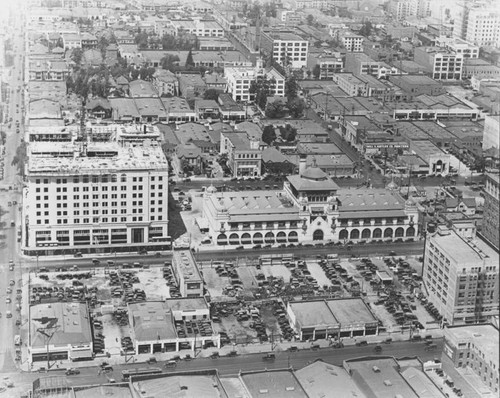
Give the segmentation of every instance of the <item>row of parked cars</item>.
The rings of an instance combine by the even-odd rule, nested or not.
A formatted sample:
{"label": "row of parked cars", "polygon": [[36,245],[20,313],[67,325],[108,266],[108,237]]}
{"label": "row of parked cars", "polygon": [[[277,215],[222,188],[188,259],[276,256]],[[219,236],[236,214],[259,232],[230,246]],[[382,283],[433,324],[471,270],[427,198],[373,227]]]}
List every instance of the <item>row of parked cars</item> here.
{"label": "row of parked cars", "polygon": [[172,265],[169,261],[164,263],[163,272],[163,278],[167,280],[167,285],[169,288],[169,293],[172,298],[176,298],[181,297],[180,291],[175,280],[173,273]]}

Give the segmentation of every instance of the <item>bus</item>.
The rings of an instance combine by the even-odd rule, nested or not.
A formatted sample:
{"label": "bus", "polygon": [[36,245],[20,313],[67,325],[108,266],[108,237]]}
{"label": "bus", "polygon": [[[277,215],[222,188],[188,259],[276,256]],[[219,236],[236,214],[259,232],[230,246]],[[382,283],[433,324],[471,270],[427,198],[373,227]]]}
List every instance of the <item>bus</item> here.
{"label": "bus", "polygon": [[127,381],[130,377],[135,376],[143,376],[147,375],[160,374],[162,373],[162,369],[158,368],[134,368],[136,369],[123,370],[122,373],[122,380]]}

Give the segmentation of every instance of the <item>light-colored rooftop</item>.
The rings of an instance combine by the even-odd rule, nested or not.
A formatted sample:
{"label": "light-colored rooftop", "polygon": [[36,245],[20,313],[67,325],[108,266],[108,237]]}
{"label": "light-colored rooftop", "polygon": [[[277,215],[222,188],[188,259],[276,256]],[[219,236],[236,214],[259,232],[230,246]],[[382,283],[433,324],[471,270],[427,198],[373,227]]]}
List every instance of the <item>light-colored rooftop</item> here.
{"label": "light-colored rooftop", "polygon": [[86,304],[76,303],[65,303],[58,302],[47,304],[38,304],[30,307],[30,323],[31,347],[45,347],[46,343],[46,337],[37,330],[44,330],[48,334],[54,334],[49,344],[62,346],[71,345],[88,344],[92,342],[92,338],[88,314],[88,310]]}
{"label": "light-colored rooftop", "polygon": [[403,397],[406,398],[419,398],[419,397],[397,370],[398,364],[394,358],[382,358],[378,359],[362,358],[363,359],[349,360],[344,362],[346,369],[351,375],[356,384],[366,396],[373,398]]}
{"label": "light-colored rooftop", "polygon": [[291,370],[276,370],[274,371],[267,371],[247,373],[240,375],[240,377],[252,397],[259,397],[264,396],[276,398],[309,398],[308,396],[299,383]]}
{"label": "light-colored rooftop", "polygon": [[150,302],[130,303],[128,305],[129,316],[134,320],[131,326],[133,328],[135,339],[140,342],[142,341],[146,342],[151,341],[168,340],[177,338],[177,333],[174,325],[171,311],[165,302]]}
{"label": "light-colored rooftop", "polygon": [[498,253],[483,241],[481,239],[477,238],[470,240],[462,238],[454,230],[448,230],[443,233],[439,232],[435,233],[431,238],[431,242],[438,246],[440,250],[444,252],[447,257],[461,267],[467,269],[481,265],[496,266],[498,270],[499,262]]}
{"label": "light-colored rooftop", "polygon": [[471,325],[448,327],[445,330],[445,336],[450,336],[455,340],[459,342],[462,341],[473,343],[479,350],[496,358],[496,364],[499,365],[499,330],[490,324],[485,324],[481,325]]}
{"label": "light-colored rooftop", "polygon": [[360,299],[354,298],[352,299],[345,299],[327,300],[326,303],[334,316],[341,325],[345,326],[354,324],[377,323],[377,320],[369,310],[365,303]]}
{"label": "light-colored rooftop", "polygon": [[132,398],[132,395],[128,386],[120,386],[100,385],[100,386],[88,388],[74,390],[74,397],[77,398]]}
{"label": "light-colored rooftop", "polygon": [[339,324],[339,322],[332,313],[328,305],[322,299],[317,301],[304,301],[290,302],[289,304],[295,316],[297,323],[302,327],[325,327],[329,326],[331,327]]}
{"label": "light-colored rooftop", "polygon": [[[123,169],[148,170],[168,170],[168,163],[160,146],[155,143],[146,141],[143,146],[121,145],[114,142],[104,142],[92,143],[87,146],[87,152],[97,156],[82,156],[80,145],[71,143],[37,142],[29,144],[29,154],[28,169],[29,173],[57,172],[71,174],[105,172],[118,172]],[[57,156],[64,151],[72,156]]]}
{"label": "light-colored rooftop", "polygon": [[142,396],[150,398],[163,398],[167,397],[172,398],[227,398],[225,391],[220,388],[220,383],[215,375],[189,375],[162,376],[157,378],[132,383],[132,387],[136,393],[134,396]]}
{"label": "light-colored rooftop", "polygon": [[311,397],[328,397],[333,395],[337,397],[348,398],[366,398],[367,396],[359,389],[351,378],[347,373],[344,368],[326,363],[321,360],[318,360],[303,368],[296,371],[295,375],[305,391]]}
{"label": "light-colored rooftop", "polygon": [[339,209],[340,212],[347,211],[358,211],[362,210],[366,211],[389,210],[404,210],[404,199],[398,194],[393,192],[389,192],[384,189],[358,189],[354,190],[346,189],[340,189],[336,192],[341,203]]}
{"label": "light-colored rooftop", "polygon": [[418,394],[419,398],[443,398],[446,396],[444,394],[423,371],[414,367],[409,367],[402,371],[401,375],[416,393]]}
{"label": "light-colored rooftop", "polygon": [[198,281],[202,281],[202,278],[198,269],[198,267],[191,251],[192,250],[177,250],[173,252],[173,264],[176,268],[178,272],[182,274],[185,281],[191,282]]}

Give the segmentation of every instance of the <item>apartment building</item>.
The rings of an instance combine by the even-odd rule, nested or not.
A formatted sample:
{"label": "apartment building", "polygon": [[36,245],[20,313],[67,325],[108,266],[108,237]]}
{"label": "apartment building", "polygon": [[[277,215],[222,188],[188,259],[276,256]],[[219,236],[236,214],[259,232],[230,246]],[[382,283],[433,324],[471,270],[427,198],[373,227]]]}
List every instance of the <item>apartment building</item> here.
{"label": "apartment building", "polygon": [[337,38],[337,40],[340,40],[347,51],[348,52],[363,52],[363,46],[364,36],[358,35],[349,30],[342,30],[338,31],[332,36]]}
{"label": "apartment building", "polygon": [[347,95],[351,97],[362,96],[366,96],[366,84],[351,73],[339,73],[334,75],[333,79],[338,85]]}
{"label": "apartment building", "polygon": [[271,55],[274,60],[284,67],[290,67],[294,69],[299,69],[307,66],[308,46],[309,45],[308,41],[291,31],[287,30],[270,30],[261,32],[261,49],[266,53]]}
{"label": "apartment building", "polygon": [[227,79],[227,90],[235,101],[254,101],[254,94],[249,92],[250,87],[253,81],[263,77],[274,82],[270,88],[270,96],[276,96],[283,97],[285,93],[285,77],[280,74],[276,69],[272,68],[265,69],[261,68],[257,65],[256,67],[232,67],[224,69],[225,78]]}
{"label": "apartment building", "polygon": [[228,166],[232,171],[234,177],[260,177],[261,173],[262,159],[262,152],[259,146],[260,141],[249,137],[246,132],[221,132],[220,153],[228,155]]}
{"label": "apartment building", "polygon": [[454,22],[454,35],[480,47],[489,46],[498,47],[500,44],[500,10],[497,1],[493,1],[477,2],[464,2],[456,5],[452,11],[455,15]]}
{"label": "apartment building", "polygon": [[499,218],[500,208],[499,202],[500,192],[500,179],[499,174],[487,173],[486,176],[486,182],[484,191],[485,195],[484,199],[483,216],[482,234],[489,242],[495,246],[497,250],[499,249],[500,235],[499,228],[500,230],[500,222]]}
{"label": "apartment building", "polygon": [[391,16],[397,20],[403,20],[407,18],[410,14],[410,0],[392,0],[389,4],[389,13],[393,15]]}
{"label": "apartment building", "polygon": [[344,63],[339,53],[338,57],[333,55],[312,53],[308,57],[308,70],[313,71],[317,64],[319,67],[319,74],[318,78],[321,80],[331,80],[336,73],[342,73]]}
{"label": "apartment building", "polygon": [[409,9],[409,15],[415,16],[421,18],[425,18],[431,16],[431,1],[429,0],[410,0]]}
{"label": "apartment building", "polygon": [[129,144],[130,139],[121,140],[121,128],[111,128],[107,126],[102,128],[110,132],[96,131],[92,133],[94,137],[101,135],[116,138],[112,141],[80,143],[50,142],[35,142],[29,144],[25,197],[23,212],[23,249],[25,253],[38,254],[47,254],[73,251],[90,252],[133,251],[141,249],[161,250],[168,233],[168,163],[160,146],[153,140],[141,143],[142,129],[137,130],[138,139]]}
{"label": "apartment building", "polygon": [[474,325],[446,327],[444,330],[445,343],[444,352],[451,360],[457,368],[469,369],[477,375],[483,384],[493,393],[498,394],[499,388],[499,332],[498,328],[489,323],[482,325]]}
{"label": "apartment building", "polygon": [[423,66],[433,79],[440,80],[461,80],[462,76],[463,64],[464,57],[463,54],[459,54],[439,47],[419,47],[414,50],[414,61]]}
{"label": "apartment building", "polygon": [[427,237],[425,248],[423,276],[423,282],[428,295],[428,299],[437,309],[442,316],[444,321],[451,325],[467,324],[485,322],[488,318],[499,314],[499,270],[498,253],[482,240],[477,237],[475,227],[472,223],[467,226],[461,225],[453,230],[443,226],[439,226],[437,232]]}

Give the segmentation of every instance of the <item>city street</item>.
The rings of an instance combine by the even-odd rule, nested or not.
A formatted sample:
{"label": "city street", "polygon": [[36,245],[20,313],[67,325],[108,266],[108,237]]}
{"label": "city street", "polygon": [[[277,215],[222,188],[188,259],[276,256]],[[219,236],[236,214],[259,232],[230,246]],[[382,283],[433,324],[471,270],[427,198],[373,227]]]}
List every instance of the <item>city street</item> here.
{"label": "city street", "polygon": [[[165,369],[165,373],[172,372],[217,369],[221,376],[236,375],[241,371],[245,372],[261,370],[265,368],[270,369],[281,369],[291,367],[298,369],[303,367],[315,360],[320,358],[326,362],[342,366],[343,360],[374,355],[372,345],[362,347],[352,346],[339,349],[330,348],[315,350],[302,350],[297,352],[277,351],[275,362],[263,361],[262,354],[243,355],[235,357],[221,357],[217,359],[201,358],[190,361],[179,361],[176,368]],[[88,364],[94,367],[80,368],[80,375],[67,376],[68,384],[74,386],[88,384],[93,385],[108,382],[109,377],[121,382],[121,371],[126,369],[147,367],[150,365],[133,363],[113,366],[113,372],[105,374],[99,374],[95,366],[100,361],[95,361]],[[397,342],[382,345],[383,351],[380,355],[393,356],[397,358],[413,357],[417,356],[423,361],[432,360],[443,348],[443,340],[435,340],[437,347],[435,351],[426,351],[423,343],[409,342]],[[18,385],[22,384],[28,386],[34,380],[40,377],[53,376],[65,376],[62,368],[60,371],[55,370],[48,373],[35,373],[13,374],[9,377]],[[162,367],[164,363],[160,362],[152,367]]]}
{"label": "city street", "polygon": [[[3,225],[2,234],[4,238],[0,247],[0,271],[2,275],[0,279],[0,342],[0,372],[6,372],[16,371],[16,366],[14,360],[14,336],[18,328],[15,324],[17,316],[15,291],[21,276],[21,271],[17,255],[17,232],[21,219],[21,193],[15,187],[20,187],[20,180],[17,166],[11,164],[24,134],[24,124],[22,108],[24,107],[24,98],[23,89],[17,90],[18,86],[23,86],[23,78],[24,70],[23,66],[24,42],[22,22],[19,16],[15,20],[15,25],[12,30],[18,33],[13,38],[13,46],[15,54],[13,66],[11,70],[10,100],[8,106],[9,118],[12,117],[11,127],[4,123],[3,128],[7,131],[6,146],[6,155],[4,161],[4,179],[0,181],[0,201],[3,211],[7,211],[2,216],[0,221]],[[17,263],[14,271],[9,271],[9,260],[13,260]],[[15,283],[10,294],[6,293],[12,279]],[[19,133],[16,133],[16,121],[19,121]],[[7,318],[7,311],[11,311],[13,317]],[[7,303],[9,297],[11,302]]]}

